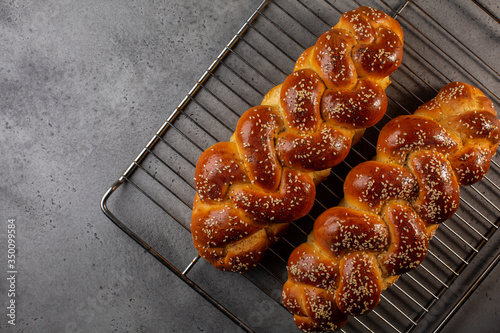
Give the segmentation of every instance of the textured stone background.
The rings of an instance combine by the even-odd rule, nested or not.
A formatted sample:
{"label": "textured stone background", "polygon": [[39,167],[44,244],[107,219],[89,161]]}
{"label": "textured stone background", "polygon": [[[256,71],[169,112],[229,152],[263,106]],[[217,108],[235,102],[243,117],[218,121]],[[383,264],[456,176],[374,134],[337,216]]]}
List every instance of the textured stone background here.
{"label": "textured stone background", "polygon": [[[239,329],[161,265],[117,228],[101,213],[99,205],[102,194],[128,165],[165,119],[260,2],[256,0],[142,1],[125,0],[91,1],[61,0],[0,1],[0,213],[0,233],[2,242],[0,255],[0,331],[5,332],[233,332]],[[491,331],[498,320],[498,267],[444,331],[449,332]],[[7,324],[5,313],[7,287],[4,277],[6,220],[16,218],[18,237],[17,325],[14,329]]]}

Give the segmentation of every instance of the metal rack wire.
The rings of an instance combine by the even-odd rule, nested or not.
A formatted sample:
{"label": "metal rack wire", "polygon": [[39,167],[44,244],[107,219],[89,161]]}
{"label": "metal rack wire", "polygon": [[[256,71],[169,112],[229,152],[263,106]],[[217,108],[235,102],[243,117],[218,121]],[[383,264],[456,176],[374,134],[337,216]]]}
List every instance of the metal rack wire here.
{"label": "metal rack wire", "polygon": [[[346,174],[356,164],[374,156],[376,139],[380,128],[388,121],[399,114],[411,114],[416,107],[434,96],[442,85],[457,79],[477,86],[499,107],[500,78],[494,52],[485,50],[485,43],[499,43],[500,19],[487,6],[475,1],[466,1],[435,4],[431,1],[404,1],[374,0],[342,2],[297,0],[293,1],[269,0],[260,5],[159,129],[128,168],[103,196],[101,204],[103,212],[119,227],[180,278],[247,332],[266,331],[266,327],[245,314],[249,310],[237,300],[242,296],[220,288],[222,275],[236,285],[251,285],[247,297],[257,304],[266,304],[274,317],[279,312],[287,319],[279,327],[273,326],[269,331],[293,331],[293,320],[280,303],[280,291],[286,277],[286,261],[293,248],[303,242],[312,228],[313,221],[324,210],[335,205],[343,197],[342,184]],[[318,187],[316,202],[309,215],[293,223],[286,237],[272,247],[259,267],[241,276],[213,271],[187,244],[191,244],[190,227],[191,204],[195,193],[193,177],[196,162],[201,152],[216,142],[228,140],[240,116],[246,109],[259,104],[262,97],[270,88],[282,82],[303,50],[314,42],[320,34],[336,23],[342,13],[360,5],[369,5],[380,9],[399,20],[405,32],[405,56],[402,67],[391,77],[392,84],[387,91],[389,102],[388,112],[381,122],[368,130],[343,163],[332,170],[332,175]],[[441,328],[499,260],[498,237],[492,237],[500,225],[500,158],[496,155],[486,179],[461,191],[461,207],[455,216],[441,226],[432,241],[426,260],[419,268],[401,278],[383,294],[380,305],[367,316],[352,319],[343,332],[406,332]],[[458,278],[476,272],[474,258],[488,246],[494,248],[494,256],[475,281],[468,279],[467,286],[459,282],[459,296],[443,314],[432,311],[448,291],[456,287]],[[450,25],[446,17],[451,12],[467,17],[462,21]],[[479,35],[467,36],[459,31],[479,31],[477,21],[485,22]],[[160,211],[159,215],[151,215],[155,208]],[[253,293],[253,289],[260,291],[256,297]],[[446,9],[435,11],[436,6]]]}

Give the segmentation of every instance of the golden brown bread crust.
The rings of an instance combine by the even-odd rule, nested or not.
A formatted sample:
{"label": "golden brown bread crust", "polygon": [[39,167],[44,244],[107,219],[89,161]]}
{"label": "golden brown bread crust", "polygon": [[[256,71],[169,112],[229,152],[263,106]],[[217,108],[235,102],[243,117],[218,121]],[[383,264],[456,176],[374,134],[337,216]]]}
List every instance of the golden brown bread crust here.
{"label": "golden brown bread crust", "polygon": [[[283,303],[293,314],[297,326],[305,332],[338,330],[344,326],[348,317],[363,314],[373,309],[379,303],[381,291],[393,283],[398,276],[415,268],[424,260],[431,239],[438,225],[453,215],[459,206],[459,186],[473,184],[485,176],[500,141],[500,124],[492,103],[477,89],[461,82],[454,82],[445,86],[434,99],[418,108],[414,115],[395,117],[381,131],[377,144],[377,154],[375,159],[358,165],[349,172],[344,183],[344,197],[340,206],[329,209],[318,217],[307,243],[298,246],[291,254],[288,264],[288,279],[284,285],[282,297]],[[322,299],[310,300],[320,294]],[[315,309],[311,308],[310,302],[315,302]]]}
{"label": "golden brown bread crust", "polygon": [[399,23],[380,11],[365,6],[344,14],[336,26],[321,36],[315,45],[304,51],[297,61],[294,70],[281,85],[276,86],[267,93],[261,104],[246,111],[239,120],[230,142],[217,143],[201,154],[195,170],[196,195],[194,200],[191,228],[194,245],[201,255],[219,269],[241,272],[258,264],[267,248],[284,234],[290,222],[306,215],[315,201],[315,186],[329,174],[330,168],[340,163],[367,127],[376,124],[385,113],[387,106],[385,89],[390,82],[388,77],[402,63],[403,35]]}

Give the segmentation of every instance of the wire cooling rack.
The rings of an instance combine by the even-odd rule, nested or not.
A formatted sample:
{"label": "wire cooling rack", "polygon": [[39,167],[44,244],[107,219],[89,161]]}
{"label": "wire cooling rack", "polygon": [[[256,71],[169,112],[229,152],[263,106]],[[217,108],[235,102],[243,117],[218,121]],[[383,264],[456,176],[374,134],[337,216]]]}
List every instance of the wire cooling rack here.
{"label": "wire cooling rack", "polygon": [[[336,205],[343,196],[341,183],[352,166],[374,157],[378,130],[392,118],[401,114],[411,114],[418,106],[435,96],[438,90],[448,82],[458,80],[477,86],[491,99],[499,111],[500,76],[497,54],[500,44],[500,21],[492,5],[473,1],[365,1],[273,0],[262,3],[154,135],[130,166],[102,197],[102,211],[119,227],[180,278],[247,332],[296,332],[292,317],[283,307],[280,300],[281,287],[286,278],[286,261],[293,248],[304,242],[317,216],[326,209]],[[192,245],[190,231],[191,206],[195,191],[193,176],[198,156],[212,144],[229,139],[241,114],[249,108],[258,104],[269,89],[283,81],[304,49],[314,43],[319,35],[337,23],[342,13],[361,5],[377,7],[400,21],[405,33],[405,52],[403,64],[391,77],[392,83],[387,90],[389,105],[386,116],[374,127],[367,130],[361,142],[355,146],[342,164],[334,168],[329,178],[318,187],[316,202],[309,215],[293,223],[286,237],[272,247],[259,267],[242,275],[220,272],[198,257]],[[379,306],[368,315],[351,319],[343,332],[428,332],[442,328],[499,260],[499,236],[493,237],[500,224],[500,160],[497,154],[486,178],[479,183],[461,190],[461,206],[456,215],[441,226],[433,239],[426,259],[419,268],[403,276],[383,294]],[[485,264],[474,258],[486,252],[489,259]]]}

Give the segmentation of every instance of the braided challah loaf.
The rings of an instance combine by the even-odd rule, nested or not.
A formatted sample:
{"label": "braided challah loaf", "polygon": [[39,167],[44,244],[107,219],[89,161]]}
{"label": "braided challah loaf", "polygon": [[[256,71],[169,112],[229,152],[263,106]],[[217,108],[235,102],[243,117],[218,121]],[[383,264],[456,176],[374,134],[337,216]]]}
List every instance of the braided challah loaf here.
{"label": "braided challah loaf", "polygon": [[454,82],[447,85],[438,93],[437,97],[418,108],[414,115],[396,117],[383,127],[378,138],[376,159],[355,166],[348,174],[344,183],[344,197],[339,206],[329,209],[319,216],[307,242],[297,247],[290,256],[288,264],[288,279],[283,287],[282,302],[293,314],[297,326],[305,332],[338,330],[347,322],[348,316],[360,315],[373,309],[379,303],[381,292],[395,281],[398,276],[415,268],[425,259],[429,242],[439,223],[451,217],[459,207],[459,186],[478,182],[486,173],[500,141],[500,124],[491,101],[476,88],[460,82]]}
{"label": "braided challah loaf", "polygon": [[294,72],[285,79],[284,83],[273,88],[266,95],[261,105],[247,110],[241,117],[229,142],[220,142],[204,151],[198,161],[195,172],[196,195],[194,200],[191,228],[194,244],[200,255],[219,269],[241,272],[258,264],[269,246],[282,236],[291,222],[306,215],[312,207],[315,199],[315,187],[330,173],[330,168],[340,163],[348,153],[352,144],[359,140],[366,128],[378,122],[385,113],[387,105],[385,89],[390,83],[388,76],[398,68],[402,60],[403,34],[398,22],[380,11],[365,6],[343,14],[338,24],[319,38],[315,45],[305,50],[295,64]]}

